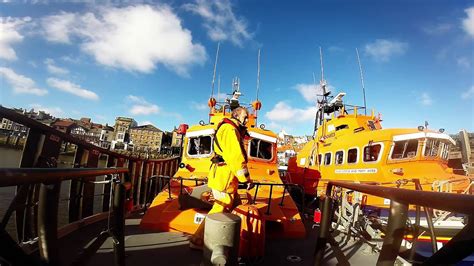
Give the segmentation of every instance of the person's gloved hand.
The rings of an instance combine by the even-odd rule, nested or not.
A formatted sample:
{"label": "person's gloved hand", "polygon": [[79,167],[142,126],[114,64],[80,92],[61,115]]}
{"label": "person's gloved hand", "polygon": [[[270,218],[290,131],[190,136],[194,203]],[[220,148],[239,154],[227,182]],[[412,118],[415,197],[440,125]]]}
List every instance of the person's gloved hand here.
{"label": "person's gloved hand", "polygon": [[246,183],[247,185],[246,189],[249,190],[251,190],[255,185],[251,180]]}

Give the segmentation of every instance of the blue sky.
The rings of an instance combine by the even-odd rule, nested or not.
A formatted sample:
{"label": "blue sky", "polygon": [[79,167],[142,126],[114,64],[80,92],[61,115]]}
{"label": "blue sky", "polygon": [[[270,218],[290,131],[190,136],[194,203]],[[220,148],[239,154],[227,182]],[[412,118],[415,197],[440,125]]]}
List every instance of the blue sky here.
{"label": "blue sky", "polygon": [[257,53],[261,48],[261,66],[260,99],[263,105],[258,120],[274,131],[284,130],[295,135],[312,134],[317,86],[313,85],[313,72],[320,79],[319,46],[323,48],[325,78],[334,92],[346,92],[346,103],[362,105],[363,101],[355,48],[359,48],[364,74],[368,107],[381,113],[384,127],[415,127],[428,121],[431,128],[444,128],[451,134],[463,128],[474,132],[474,5],[469,1],[255,1],[250,0],[232,1],[130,1],[101,5],[78,1],[70,2],[29,1],[13,2],[3,0],[0,4],[0,104],[4,106],[43,109],[59,117],[90,117],[95,122],[112,124],[116,116],[134,117],[140,124],[151,123],[163,130],[169,130],[181,123],[195,124],[200,120],[207,120],[207,100],[210,94],[216,43],[222,43],[217,71],[221,78],[221,92],[230,93],[233,76],[240,77],[244,102],[255,100]]}

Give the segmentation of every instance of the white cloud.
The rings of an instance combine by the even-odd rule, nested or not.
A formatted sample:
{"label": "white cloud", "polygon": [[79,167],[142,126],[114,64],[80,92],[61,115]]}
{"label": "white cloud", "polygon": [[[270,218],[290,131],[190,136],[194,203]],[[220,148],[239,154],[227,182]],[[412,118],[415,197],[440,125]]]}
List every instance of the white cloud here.
{"label": "white cloud", "polygon": [[369,43],[365,45],[365,53],[371,57],[375,60],[381,62],[386,62],[390,60],[394,56],[403,55],[408,48],[408,43],[393,40],[377,39],[373,43]]}
{"label": "white cloud", "polygon": [[461,98],[464,99],[468,99],[473,98],[474,94],[474,86],[470,86],[472,87],[466,91],[462,93]]}
{"label": "white cloud", "polygon": [[14,93],[21,94],[23,93],[28,94],[32,94],[40,96],[47,94],[48,92],[47,90],[38,88],[33,80],[25,76],[16,73],[11,69],[3,67],[0,67],[0,74],[13,89]]}
{"label": "white cloud", "polygon": [[278,132],[284,129],[284,127],[278,123],[272,121],[267,124],[265,124],[265,128],[271,130],[275,132]]}
{"label": "white cloud", "polygon": [[430,25],[426,26],[421,29],[426,33],[430,35],[440,35],[445,33],[451,30],[453,26],[451,24],[447,23],[438,23],[440,24]]}
{"label": "white cloud", "polygon": [[89,90],[81,88],[80,86],[71,82],[66,80],[62,80],[54,78],[48,78],[47,81],[48,85],[55,88],[72,94],[80,97],[83,98],[91,100],[99,100],[99,96],[95,93]]}
{"label": "white cloud", "polygon": [[219,0],[213,1],[201,0],[197,0],[193,3],[185,4],[183,7],[187,10],[200,16],[204,19],[204,26],[207,30],[208,36],[214,41],[229,41],[235,45],[242,47],[244,42],[252,39],[253,38],[252,34],[248,32],[247,25],[247,21],[241,17],[236,17],[232,9],[232,3],[228,0]]}
{"label": "white cloud", "polygon": [[[323,90],[320,84],[296,84],[294,88],[300,92],[300,93],[307,102],[315,104],[318,99],[321,97],[317,95],[323,95]],[[328,85],[326,88],[328,91],[332,91],[334,89],[333,87]]]}
{"label": "white cloud", "polygon": [[129,101],[136,103],[146,103],[146,100],[142,97],[131,95],[129,95],[125,98]]}
{"label": "white cloud", "polygon": [[71,13],[61,11],[59,14],[46,17],[42,19],[41,23],[43,30],[44,35],[47,40],[51,42],[64,43],[71,43],[70,36],[75,30],[75,24],[78,19],[77,14]]}
{"label": "white cloud", "polygon": [[45,107],[40,104],[30,104],[30,107],[35,109],[37,111],[43,111],[50,114],[55,117],[60,117],[64,115],[64,111],[59,107]]}
{"label": "white cloud", "polygon": [[79,57],[67,56],[62,56],[60,59],[65,62],[77,64],[81,62],[81,59]]}
{"label": "white cloud", "polygon": [[191,107],[196,110],[208,110],[209,108],[207,104],[203,103],[198,103],[193,101],[192,103],[191,101]]}
{"label": "white cloud", "polygon": [[146,115],[155,114],[159,112],[160,108],[156,105],[133,105],[130,111],[131,114],[136,115]]}
{"label": "white cloud", "polygon": [[456,61],[458,65],[459,66],[464,69],[469,69],[471,68],[471,64],[470,60],[466,57],[458,57]]}
{"label": "white cloud", "polygon": [[465,9],[467,16],[467,17],[462,20],[462,26],[464,30],[469,36],[474,38],[474,7],[472,7]]}
{"label": "white cloud", "polygon": [[11,61],[16,60],[17,56],[15,51],[12,46],[16,43],[18,43],[22,41],[24,37],[20,33],[20,29],[27,23],[31,21],[31,17],[20,18],[4,17],[0,17],[0,58]]}
{"label": "white cloud", "polygon": [[419,98],[419,102],[423,105],[425,106],[429,106],[432,105],[433,101],[433,100],[429,94],[425,92],[423,92]]}
{"label": "white cloud", "polygon": [[127,100],[133,104],[129,112],[133,115],[146,115],[155,114],[160,113],[161,109],[158,105],[152,104],[148,102],[142,97],[132,95],[128,95],[125,100]]}
{"label": "white cloud", "polygon": [[140,125],[154,125],[154,123],[150,121],[147,120],[142,122],[141,121]]}
{"label": "white cloud", "polygon": [[272,110],[266,113],[264,116],[272,122],[294,122],[298,123],[301,122],[305,122],[314,120],[317,109],[316,107],[308,107],[305,109],[295,108],[289,105],[285,101],[280,101],[274,106]]}
{"label": "white cloud", "polygon": [[45,64],[47,69],[49,73],[57,75],[65,75],[69,73],[69,72],[67,69],[56,66],[54,61],[55,60],[48,58],[44,60],[44,64]]}
{"label": "white cloud", "polygon": [[63,12],[57,15],[47,17],[43,19],[43,26],[46,39],[56,42],[71,43],[71,38],[76,37],[81,48],[84,52],[94,57],[97,62],[105,66],[146,73],[152,72],[159,63],[181,75],[187,76],[189,67],[194,64],[202,64],[207,57],[204,47],[200,44],[193,43],[191,32],[182,27],[180,18],[175,14],[169,6],[163,5],[153,7],[148,5],[138,5],[119,8],[100,9],[95,13],[80,14]]}

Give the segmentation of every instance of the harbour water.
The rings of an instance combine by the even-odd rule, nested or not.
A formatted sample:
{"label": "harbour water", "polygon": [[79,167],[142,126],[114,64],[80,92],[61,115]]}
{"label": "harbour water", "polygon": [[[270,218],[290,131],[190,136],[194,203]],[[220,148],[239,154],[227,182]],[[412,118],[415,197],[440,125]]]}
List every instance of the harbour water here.
{"label": "harbour water", "polygon": [[[22,154],[22,149],[17,149],[4,146],[0,146],[0,168],[18,168],[20,163]],[[60,227],[68,223],[68,198],[70,183],[70,181],[64,181],[61,186],[61,190],[59,206],[58,221]],[[0,218],[3,218],[4,215],[15,195],[16,187],[0,187]],[[60,154],[58,161],[58,168],[72,168],[74,157],[74,152]],[[101,212],[101,208],[103,185],[95,185],[95,193],[96,197],[94,203],[94,213]],[[14,239],[16,239],[15,228],[15,215],[13,214],[7,225],[7,230]],[[99,167],[106,167],[106,159],[102,158],[99,161]],[[97,180],[103,180],[104,177],[98,177]]]}

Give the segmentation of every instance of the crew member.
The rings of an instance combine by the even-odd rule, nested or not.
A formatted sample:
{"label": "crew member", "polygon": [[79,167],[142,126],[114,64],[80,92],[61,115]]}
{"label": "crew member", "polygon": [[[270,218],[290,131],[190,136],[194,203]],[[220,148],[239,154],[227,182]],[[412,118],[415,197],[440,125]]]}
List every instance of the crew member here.
{"label": "crew member", "polygon": [[[239,182],[247,184],[247,190],[251,189],[253,185],[247,166],[247,156],[244,148],[243,141],[246,134],[246,124],[248,120],[248,112],[246,108],[242,107],[238,107],[232,110],[232,115],[230,119],[224,118],[222,122],[217,127],[214,140],[214,149],[215,155],[212,159],[212,164],[208,176],[208,186],[212,189],[212,193],[215,200],[212,208],[208,214],[223,212],[231,212],[233,207],[237,206],[239,202],[237,191]],[[199,227],[190,240],[190,246],[193,248],[198,248],[203,246],[204,227],[204,221],[202,221]]]}

